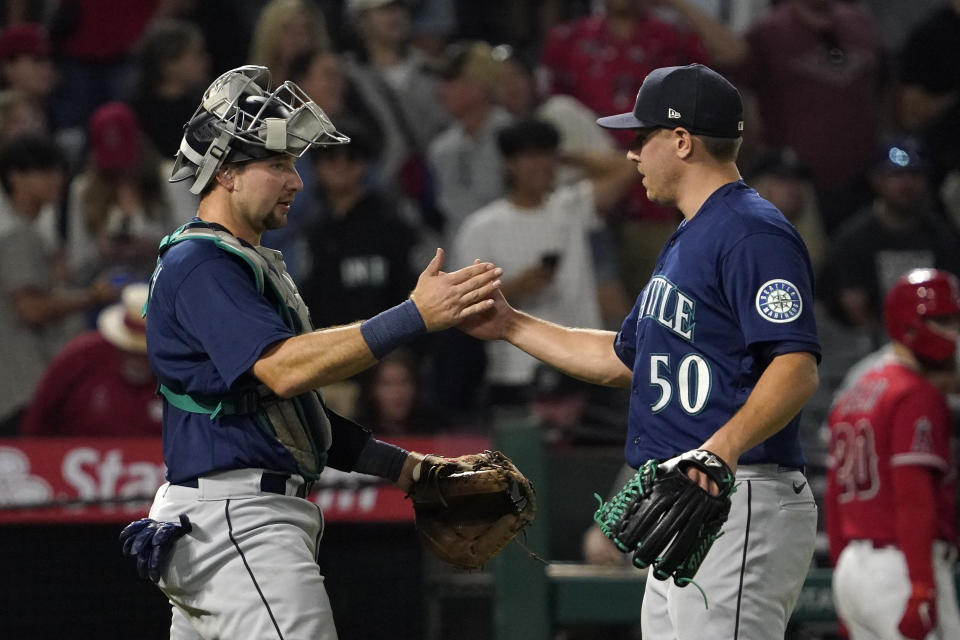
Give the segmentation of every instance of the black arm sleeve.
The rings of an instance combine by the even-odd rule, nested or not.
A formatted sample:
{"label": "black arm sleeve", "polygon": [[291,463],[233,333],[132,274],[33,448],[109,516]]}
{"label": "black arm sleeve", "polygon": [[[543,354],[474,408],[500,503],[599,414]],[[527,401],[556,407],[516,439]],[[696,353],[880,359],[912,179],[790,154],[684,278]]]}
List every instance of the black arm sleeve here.
{"label": "black arm sleeve", "polygon": [[332,443],[330,448],[327,452],[327,466],[346,472],[353,471],[361,452],[372,437],[371,431],[336,413],[324,407],[331,426]]}
{"label": "black arm sleeve", "polygon": [[327,466],[342,471],[364,473],[384,478],[395,482],[398,477],[409,452],[399,447],[373,438],[371,431],[324,407],[331,424],[332,444],[327,453]]}

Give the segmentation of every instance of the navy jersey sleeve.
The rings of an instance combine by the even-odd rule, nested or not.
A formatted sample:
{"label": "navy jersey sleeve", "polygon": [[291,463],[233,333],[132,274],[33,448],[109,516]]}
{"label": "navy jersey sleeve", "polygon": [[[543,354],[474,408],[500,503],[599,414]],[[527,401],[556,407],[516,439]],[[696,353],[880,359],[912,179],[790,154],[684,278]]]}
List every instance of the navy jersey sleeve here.
{"label": "navy jersey sleeve", "polygon": [[617,355],[620,359],[628,368],[633,369],[636,357],[637,339],[637,330],[639,311],[639,304],[635,304],[633,308],[623,322],[620,329],[615,338],[614,343],[614,349]]}
{"label": "navy jersey sleeve", "polygon": [[818,340],[813,311],[813,281],[809,257],[801,241],[785,232],[752,233],[736,243],[721,261],[721,275],[723,291],[737,318],[747,347],[758,343],[787,342],[808,344],[813,353],[819,352]]}
{"label": "navy jersey sleeve", "polygon": [[293,335],[267,300],[257,291],[248,268],[226,253],[204,262],[185,276],[177,292],[176,305],[177,319],[189,333],[198,340],[220,375],[229,387],[244,373],[248,371],[268,346]]}

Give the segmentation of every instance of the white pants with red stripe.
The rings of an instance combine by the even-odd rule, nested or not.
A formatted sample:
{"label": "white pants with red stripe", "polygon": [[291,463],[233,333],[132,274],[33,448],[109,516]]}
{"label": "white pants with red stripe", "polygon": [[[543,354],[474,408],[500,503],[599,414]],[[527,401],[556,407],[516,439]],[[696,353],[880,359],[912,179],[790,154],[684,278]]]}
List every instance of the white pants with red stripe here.
{"label": "white pants with red stripe", "polygon": [[[912,589],[904,555],[900,549],[890,546],[876,549],[871,541],[857,540],[849,543],[840,554],[833,576],[833,595],[838,614],[848,629],[852,640],[902,640],[903,636],[898,631],[898,625]],[[954,578],[955,551],[944,541],[934,541],[932,550],[937,591],[937,607],[938,623],[936,629],[927,636],[927,640],[955,640],[960,638],[960,614],[958,610]]]}
{"label": "white pants with red stripe", "polygon": [[802,472],[798,470],[780,470],[777,465],[743,465],[736,472],[738,487],[732,498],[731,510],[722,535],[712,546],[694,580],[704,591],[709,607],[705,606],[704,598],[694,586],[677,587],[672,580],[660,581],[648,576],[641,612],[642,637],[647,640],[773,640],[783,637],[811,563],[816,535],[817,509],[813,495]]}
{"label": "white pants with red stripe", "polygon": [[180,514],[187,514],[193,526],[192,532],[177,541],[159,584],[172,606],[171,640],[224,640],[242,638],[286,640],[337,640],[330,604],[316,559],[323,526],[323,515],[316,504],[296,496],[299,476],[287,481],[287,496],[260,490],[260,470],[227,471],[201,480],[197,488],[163,484],[157,492],[149,517],[161,521],[177,522]]}

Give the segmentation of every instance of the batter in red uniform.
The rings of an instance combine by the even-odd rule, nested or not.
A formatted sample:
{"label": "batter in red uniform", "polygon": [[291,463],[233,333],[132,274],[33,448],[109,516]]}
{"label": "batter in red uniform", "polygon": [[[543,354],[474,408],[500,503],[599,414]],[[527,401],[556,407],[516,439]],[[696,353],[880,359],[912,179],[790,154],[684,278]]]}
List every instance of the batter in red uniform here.
{"label": "batter in red uniform", "polygon": [[835,565],[833,589],[836,608],[852,639],[911,640],[960,638],[960,622],[954,584],[957,533],[956,518],[956,469],[952,453],[953,425],[945,394],[957,385],[957,337],[960,330],[960,287],[956,278],[947,272],[929,269],[915,269],[898,280],[885,299],[885,317],[894,355],[867,371],[838,397],[829,416],[831,458],[825,504],[831,559]]}

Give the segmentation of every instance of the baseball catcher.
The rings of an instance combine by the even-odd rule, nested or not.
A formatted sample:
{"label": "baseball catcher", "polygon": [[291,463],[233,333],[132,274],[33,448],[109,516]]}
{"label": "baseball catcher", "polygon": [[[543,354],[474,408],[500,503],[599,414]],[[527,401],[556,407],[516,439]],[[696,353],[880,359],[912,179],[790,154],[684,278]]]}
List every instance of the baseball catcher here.
{"label": "baseball catcher", "polygon": [[[602,503],[593,517],[604,533],[623,553],[633,553],[633,564],[640,568],[651,567],[651,574],[661,581],[672,576],[675,584],[680,587],[690,583],[713,543],[721,535],[720,530],[727,518],[730,507],[730,496],[734,490],[734,475],[724,461],[709,451],[698,449],[661,463],[655,460],[648,460],[612,499]],[[711,495],[688,477],[686,471],[692,467],[704,472],[719,487],[719,495]]]}
{"label": "baseball catcher", "polygon": [[498,451],[480,453],[451,458],[428,456],[414,468],[412,485],[408,495],[414,506],[416,527],[426,547],[447,564],[466,569],[482,568],[533,521],[536,509],[535,492],[530,482],[505,455]]}
{"label": "baseball catcher", "polygon": [[370,318],[339,327],[316,328],[280,252],[260,246],[263,233],[284,226],[294,198],[304,187],[295,164],[309,149],[350,143],[306,93],[290,80],[273,89],[268,68],[251,64],[222,73],[204,92],[200,105],[186,124],[170,181],[187,181],[199,199],[196,217],[161,240],[146,313],[148,355],[163,398],[163,456],[167,480],[157,492],[147,518],[126,531],[123,545],[171,601],[170,637],[176,640],[203,638],[284,638],[288,640],[332,640],[337,635],[324,578],[316,561],[324,525],[321,508],[306,498],[325,468],[376,476],[406,490],[412,483],[412,470],[423,456],[375,438],[371,432],[327,410],[318,389],[367,369],[395,349],[427,333],[452,327],[490,304],[503,270],[490,263],[477,263],[452,272],[442,271],[444,252],[439,248],[406,301]]}

